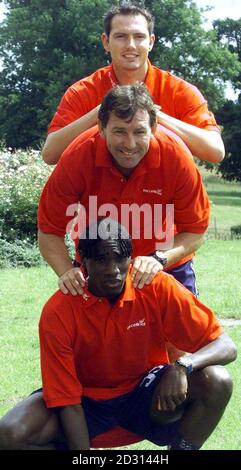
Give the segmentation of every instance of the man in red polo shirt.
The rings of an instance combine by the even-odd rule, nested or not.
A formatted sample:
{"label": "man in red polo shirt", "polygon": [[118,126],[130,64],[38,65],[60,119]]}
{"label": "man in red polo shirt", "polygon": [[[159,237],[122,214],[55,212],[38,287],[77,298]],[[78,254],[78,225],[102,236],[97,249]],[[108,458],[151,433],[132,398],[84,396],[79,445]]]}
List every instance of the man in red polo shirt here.
{"label": "man in red polo shirt", "polygon": [[[42,254],[59,277],[59,286],[64,293],[82,294],[82,280],[80,268],[73,268],[64,241],[65,233],[72,230],[78,203],[82,204],[79,218],[84,224],[79,230],[79,235],[89,220],[108,213],[129,228],[133,239],[133,257],[135,258],[132,270],[135,285],[141,288],[160,270],[165,268],[190,290],[196,294],[195,279],[192,264],[193,253],[200,245],[209,222],[209,202],[198,171],[185,144],[177,141],[171,132],[167,133],[160,128],[155,138],[156,120],[156,109],[145,86],[141,84],[113,87],[104,99],[99,112],[100,126],[100,133],[94,128],[79,136],[66,150],[46,184],[41,196],[38,214],[39,242]],[[173,218],[168,225],[168,211],[173,208]],[[79,237],[76,231],[76,244]],[[98,214],[93,214],[95,207]]]}
{"label": "man in red polo shirt", "polygon": [[[39,326],[43,391],[38,391],[19,404],[0,421],[0,449],[55,449],[64,444],[69,449],[87,449],[91,446],[114,446],[123,445],[127,434],[129,441],[146,439],[160,446],[168,445],[175,450],[196,450],[200,448],[218,424],[232,394],[232,381],[227,371],[222,366],[236,359],[236,349],[232,341],[224,332],[213,312],[166,273],[159,273],[152,282],[141,291],[134,288],[128,270],[131,260],[132,244],[125,227],[106,217],[91,225],[81,237],[79,247],[88,281],[84,296],[64,296],[59,290],[50,298],[43,310]],[[165,342],[166,338],[178,348],[186,349],[190,354],[169,365]]]}
{"label": "man in red polo shirt", "polygon": [[99,106],[106,93],[116,84],[125,85],[140,81],[144,82],[159,109],[158,114],[158,122],[181,137],[189,148],[192,154],[203,160],[218,163],[224,158],[224,146],[220,134],[220,130],[212,113],[208,110],[207,102],[198,89],[194,86],[178,77],[151,65],[147,56],[154,46],[155,37],[153,33],[154,27],[154,19],[150,13],[142,7],[125,3],[125,6],[113,7],[106,15],[104,21],[105,32],[101,35],[104,49],[111,55],[112,64],[99,70],[91,75],[75,83],[67,90],[60,103],[48,129],[49,133],[43,149],[43,158],[49,164],[55,164],[64,150],[78,135],[96,124]]}

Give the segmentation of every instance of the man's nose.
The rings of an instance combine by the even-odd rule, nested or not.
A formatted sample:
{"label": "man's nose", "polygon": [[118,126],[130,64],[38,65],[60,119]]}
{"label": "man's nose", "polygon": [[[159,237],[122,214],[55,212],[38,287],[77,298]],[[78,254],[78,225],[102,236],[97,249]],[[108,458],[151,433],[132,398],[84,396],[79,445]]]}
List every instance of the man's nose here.
{"label": "man's nose", "polygon": [[127,47],[130,48],[136,48],[135,40],[133,36],[128,36],[127,43]]}
{"label": "man's nose", "polygon": [[115,262],[109,261],[106,266],[106,274],[111,275],[115,275],[120,273],[120,271],[119,267]]}
{"label": "man's nose", "polygon": [[129,133],[126,137],[125,143],[126,147],[130,150],[135,148],[136,147],[136,143],[134,135],[130,134]]}

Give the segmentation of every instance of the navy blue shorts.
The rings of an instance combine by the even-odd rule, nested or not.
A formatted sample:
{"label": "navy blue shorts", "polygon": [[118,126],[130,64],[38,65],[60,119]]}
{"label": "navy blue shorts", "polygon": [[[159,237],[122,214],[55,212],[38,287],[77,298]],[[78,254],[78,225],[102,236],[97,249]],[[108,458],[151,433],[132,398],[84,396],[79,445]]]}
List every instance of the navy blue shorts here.
{"label": "navy blue shorts", "polygon": [[196,276],[194,267],[193,262],[193,260],[190,260],[170,270],[166,270],[167,273],[170,274],[178,281],[183,285],[197,297],[198,296],[198,292],[196,284]]}
{"label": "navy blue shorts", "polygon": [[154,368],[146,374],[134,390],[128,393],[112,399],[106,400],[94,400],[87,397],[82,397],[82,405],[84,409],[90,440],[96,436],[110,430],[116,426],[120,426],[152,442],[157,445],[165,446],[175,441],[175,438],[178,434],[178,430],[179,421],[172,422],[167,424],[158,424],[153,422],[150,417],[152,399],[154,391],[159,382],[164,370],[170,366],[159,366]]}

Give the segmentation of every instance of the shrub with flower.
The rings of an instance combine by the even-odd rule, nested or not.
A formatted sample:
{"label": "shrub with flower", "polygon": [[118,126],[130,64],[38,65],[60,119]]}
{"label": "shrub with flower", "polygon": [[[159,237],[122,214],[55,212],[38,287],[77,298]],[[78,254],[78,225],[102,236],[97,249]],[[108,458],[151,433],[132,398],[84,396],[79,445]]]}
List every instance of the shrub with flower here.
{"label": "shrub with flower", "polygon": [[19,150],[13,153],[10,149],[4,149],[0,151],[0,254],[3,258],[3,251],[7,251],[8,244],[12,245],[17,243],[18,247],[26,245],[26,250],[35,245],[37,231],[36,220],[36,216],[39,199],[42,189],[52,169],[43,162],[40,151],[32,150],[25,151]]}

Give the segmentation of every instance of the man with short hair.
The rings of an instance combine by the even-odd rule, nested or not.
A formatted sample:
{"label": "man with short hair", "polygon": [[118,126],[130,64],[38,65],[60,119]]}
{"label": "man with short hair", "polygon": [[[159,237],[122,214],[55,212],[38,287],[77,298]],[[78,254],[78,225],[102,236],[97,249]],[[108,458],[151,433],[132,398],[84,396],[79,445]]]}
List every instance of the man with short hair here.
{"label": "man with short hair", "polygon": [[[195,276],[192,264],[193,253],[200,245],[209,222],[209,202],[198,171],[185,144],[176,140],[172,133],[164,131],[161,127],[154,138],[156,126],[156,108],[144,84],[137,84],[113,87],[106,95],[99,110],[99,130],[94,128],[79,136],[66,150],[46,184],[41,196],[38,214],[39,238],[40,249],[43,256],[59,277],[59,287],[64,293],[81,294],[84,280],[79,268],[73,267],[64,242],[65,232],[73,230],[73,221],[79,202],[81,206],[80,219],[89,222],[93,217],[92,212],[96,210],[99,216],[106,215],[110,210],[112,218],[117,219],[129,228],[133,241],[133,265],[132,272],[135,285],[141,288],[160,270],[165,268],[196,295]],[[171,207],[174,211],[171,223],[168,211]],[[76,233],[76,244],[79,239]]]}
{"label": "man with short hair", "polygon": [[47,164],[55,164],[65,149],[77,136],[97,123],[98,110],[103,97],[112,87],[118,84],[123,85],[131,84],[137,81],[144,82],[158,108],[157,118],[159,123],[177,134],[186,144],[194,156],[218,164],[224,157],[224,146],[220,134],[220,130],[213,115],[208,109],[206,100],[197,88],[182,79],[151,65],[148,56],[153,47],[155,39],[154,32],[154,18],[146,9],[128,2],[125,2],[119,6],[112,7],[106,14],[104,20],[104,27],[105,31],[102,35],[102,41],[104,48],[111,56],[112,61],[111,65],[98,70],[88,77],[82,79],[71,86],[65,93],[49,126],[48,135],[43,150],[43,157]]}
{"label": "man with short hair", "polygon": [[[84,296],[65,296],[59,290],[48,301],[43,310],[39,325],[43,392],[38,391],[19,404],[0,420],[0,449],[57,449],[66,445],[68,449],[79,450],[87,449],[91,446],[110,447],[127,444],[123,440],[127,434],[132,444],[135,434],[137,440],[147,439],[158,446],[168,445],[172,450],[198,450],[218,425],[232,393],[232,382],[227,370],[222,366],[236,359],[236,348],[211,311],[171,277],[164,273],[159,273],[152,282],[141,291],[132,285],[129,268],[131,260],[132,246],[130,238],[124,227],[109,218],[105,218],[91,225],[81,237],[79,247],[87,280]],[[177,347],[187,351],[191,354],[169,365],[165,342],[166,338]],[[115,439],[110,434],[118,429]]]}

